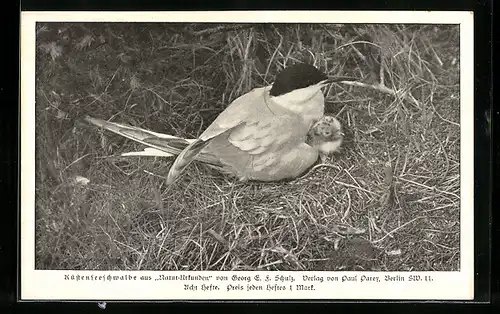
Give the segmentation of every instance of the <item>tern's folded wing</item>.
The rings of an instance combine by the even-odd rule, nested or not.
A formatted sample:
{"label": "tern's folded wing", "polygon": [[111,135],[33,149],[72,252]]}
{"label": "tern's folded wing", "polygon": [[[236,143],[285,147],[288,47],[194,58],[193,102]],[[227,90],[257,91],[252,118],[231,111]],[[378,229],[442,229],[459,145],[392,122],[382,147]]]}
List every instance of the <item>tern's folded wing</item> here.
{"label": "tern's folded wing", "polygon": [[178,157],[170,169],[167,179],[167,184],[171,184],[200,152],[205,148],[217,157],[223,164],[239,170],[256,162],[268,164],[270,159],[276,160],[280,154],[280,150],[297,145],[297,143],[304,142],[308,129],[299,116],[274,104],[267,94],[268,87],[255,89],[232,102],[200,136],[198,140],[188,145]]}
{"label": "tern's folded wing", "polygon": [[270,111],[266,107],[265,103],[266,99],[266,93],[269,87],[265,87],[261,88],[257,88],[241,96],[233,101],[212,123],[200,136],[199,140],[206,141],[234,128],[243,123],[253,121],[258,118],[258,114],[266,113],[262,111]]}
{"label": "tern's folded wing", "polygon": [[240,125],[231,130],[228,139],[231,144],[243,151],[251,155],[256,155],[261,154],[266,151],[277,151],[288,145],[294,145],[297,143],[305,141],[305,126],[300,122],[300,117],[293,115],[262,115],[259,120],[247,122]]}

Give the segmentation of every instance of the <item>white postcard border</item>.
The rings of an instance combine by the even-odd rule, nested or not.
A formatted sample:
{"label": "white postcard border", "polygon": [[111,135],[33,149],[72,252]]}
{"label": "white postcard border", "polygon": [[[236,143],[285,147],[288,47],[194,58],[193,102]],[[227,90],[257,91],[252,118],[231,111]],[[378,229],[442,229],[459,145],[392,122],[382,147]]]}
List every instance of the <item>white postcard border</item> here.
{"label": "white postcard border", "polygon": [[[21,300],[193,300],[304,299],[406,299],[411,300],[472,299],[474,295],[474,219],[473,214],[474,200],[474,111],[473,12],[401,11],[228,11],[222,12],[22,12],[21,17],[21,227]],[[60,21],[183,22],[230,22],[249,23],[253,22],[312,23],[400,23],[433,24],[460,24],[460,59],[461,161],[461,230],[460,271],[454,272],[271,272],[264,271],[230,272],[202,271],[198,272],[114,271],[85,271],[35,270],[35,214],[35,118],[34,114],[35,98],[35,22]],[[161,276],[212,276],[211,280],[139,280],[144,275],[157,279]],[[303,285],[305,290],[274,290],[277,286]],[[359,282],[362,276],[379,276],[380,282]],[[246,291],[247,285],[258,283],[264,287],[263,291]],[[405,281],[385,281],[385,276],[404,276]],[[341,282],[343,276],[357,276],[358,282]],[[409,276],[420,276],[421,281],[409,282]],[[184,285],[198,284],[198,290],[191,290]],[[229,276],[228,281],[216,280],[216,276]],[[231,280],[232,276],[238,276],[242,280]],[[216,284],[221,290],[212,290]],[[316,290],[307,290],[312,284]],[[311,280],[304,281],[304,276],[308,276]],[[83,276],[82,280],[76,280],[77,276]],[[136,276],[136,280],[130,280],[131,276]],[[233,290],[227,291],[229,284]],[[294,278],[294,282],[285,279]]]}

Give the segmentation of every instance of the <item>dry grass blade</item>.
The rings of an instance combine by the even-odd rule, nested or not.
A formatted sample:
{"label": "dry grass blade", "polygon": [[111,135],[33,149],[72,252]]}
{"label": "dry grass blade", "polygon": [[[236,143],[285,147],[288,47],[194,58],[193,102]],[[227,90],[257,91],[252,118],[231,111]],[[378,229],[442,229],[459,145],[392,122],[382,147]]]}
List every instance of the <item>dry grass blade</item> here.
{"label": "dry grass blade", "polygon": [[386,209],[391,209],[393,205],[394,199],[395,187],[393,181],[393,169],[390,161],[389,161],[385,163],[384,168],[384,187],[385,191],[381,198],[380,202],[383,208]]}

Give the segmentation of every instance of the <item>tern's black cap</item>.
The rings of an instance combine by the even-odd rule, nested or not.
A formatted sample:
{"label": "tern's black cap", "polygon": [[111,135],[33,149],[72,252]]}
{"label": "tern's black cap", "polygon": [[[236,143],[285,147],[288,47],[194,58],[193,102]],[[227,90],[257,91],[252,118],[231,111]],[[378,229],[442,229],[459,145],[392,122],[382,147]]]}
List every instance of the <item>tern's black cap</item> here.
{"label": "tern's black cap", "polygon": [[326,75],[315,67],[309,64],[301,63],[296,64],[286,68],[277,74],[275,81],[270,91],[270,96],[277,96],[285,94],[294,90],[307,87],[328,79]]}

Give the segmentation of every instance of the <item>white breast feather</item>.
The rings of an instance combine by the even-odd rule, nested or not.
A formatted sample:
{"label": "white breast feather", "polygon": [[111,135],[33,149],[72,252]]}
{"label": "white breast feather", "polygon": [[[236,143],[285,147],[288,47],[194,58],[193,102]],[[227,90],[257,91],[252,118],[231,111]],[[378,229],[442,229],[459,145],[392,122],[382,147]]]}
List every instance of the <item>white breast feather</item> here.
{"label": "white breast feather", "polygon": [[338,151],[342,142],[341,140],[336,140],[338,141],[330,141],[320,144],[319,149],[322,152],[326,154],[329,154]]}
{"label": "white breast feather", "polygon": [[277,104],[303,117],[304,121],[312,121],[319,120],[324,114],[324,103],[325,101],[323,93],[320,85],[308,86],[310,87],[295,90],[284,95],[277,96],[272,98]]}

